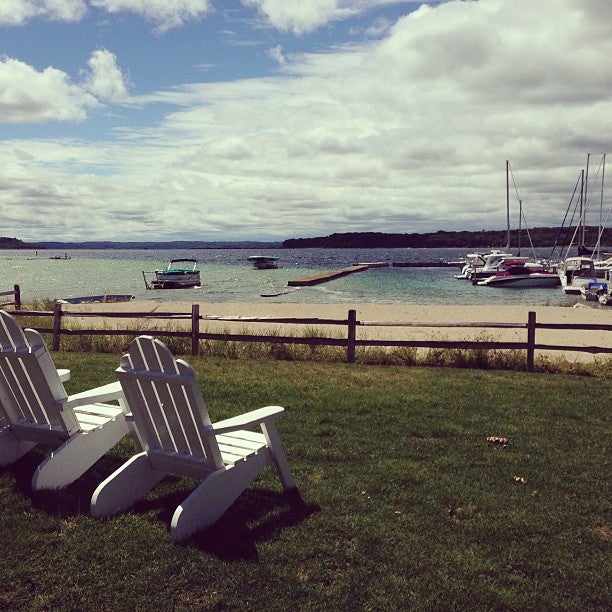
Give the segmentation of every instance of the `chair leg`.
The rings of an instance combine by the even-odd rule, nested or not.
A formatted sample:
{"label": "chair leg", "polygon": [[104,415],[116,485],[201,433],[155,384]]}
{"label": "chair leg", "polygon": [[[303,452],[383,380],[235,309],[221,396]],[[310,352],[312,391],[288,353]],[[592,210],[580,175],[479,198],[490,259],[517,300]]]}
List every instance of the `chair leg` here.
{"label": "chair leg", "polygon": [[105,518],[125,510],[147,494],[167,473],[152,468],[145,452],[134,456],[101,483],[95,490],[91,500],[91,515],[96,518]]}
{"label": "chair leg", "polygon": [[260,473],[267,463],[266,453],[262,453],[232,467],[219,469],[208,476],[177,508],[174,513],[171,524],[171,532],[174,542],[181,542],[196,532],[212,525],[221,517],[239,496]]}
{"label": "chair leg", "polygon": [[268,421],[261,425],[264,436],[271,455],[272,460],[282,484],[284,490],[296,489],[297,487],[293,476],[274,421]]}
{"label": "chair leg", "polygon": [[63,488],[75,481],[128,433],[127,424],[123,418],[117,418],[107,422],[103,426],[86,433],[78,433],[70,438],[60,446],[44,461],[39,465],[32,479],[32,486],[34,490]]}
{"label": "chair leg", "polygon": [[25,440],[20,440],[13,435],[9,427],[0,428],[0,466],[10,465],[16,461],[37,445],[37,443]]}

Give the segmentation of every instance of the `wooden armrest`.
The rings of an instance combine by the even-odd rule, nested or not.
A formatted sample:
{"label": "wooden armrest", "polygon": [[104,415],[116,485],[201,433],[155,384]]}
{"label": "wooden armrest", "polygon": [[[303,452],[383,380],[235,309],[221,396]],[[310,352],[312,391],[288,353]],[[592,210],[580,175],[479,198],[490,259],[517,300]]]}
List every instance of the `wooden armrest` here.
{"label": "wooden armrest", "polygon": [[257,425],[280,415],[284,412],[284,408],[280,406],[269,406],[258,409],[233,417],[220,421],[211,426],[215,434],[222,434],[237,430],[244,429]]}
{"label": "wooden armrest", "polygon": [[124,396],[120,383],[117,381],[96,388],[72,395],[68,397],[64,405],[67,408],[76,408],[76,407],[90,404],[122,399]]}
{"label": "wooden armrest", "polygon": [[69,380],[70,378],[70,370],[68,369],[57,369],[58,375],[61,382],[65,382]]}

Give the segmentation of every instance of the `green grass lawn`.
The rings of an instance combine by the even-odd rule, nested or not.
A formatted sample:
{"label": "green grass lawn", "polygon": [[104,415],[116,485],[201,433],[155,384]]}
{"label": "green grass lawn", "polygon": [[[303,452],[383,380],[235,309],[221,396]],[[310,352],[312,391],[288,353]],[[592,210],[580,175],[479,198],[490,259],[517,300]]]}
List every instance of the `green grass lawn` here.
{"label": "green grass lawn", "polygon": [[[612,380],[580,376],[442,368],[355,365],[210,358],[186,358],[196,369],[214,421],[264,405],[281,404],[287,409],[278,426],[305,505],[296,507],[283,497],[276,474],[268,467],[217,525],[182,545],[172,544],[168,525],[174,509],[195,486],[195,480],[169,477],[129,513],[100,523],[89,517],[89,500],[97,484],[136,450],[127,438],[66,491],[33,495],[28,482],[48,450],[36,449],[10,468],[0,470],[0,526],[3,552],[0,556],[0,610],[128,610],[207,609],[266,610],[606,610],[611,608],[610,419]],[[69,393],[112,381],[119,356],[61,352],[55,355],[56,365],[72,369]],[[487,441],[488,437],[507,438],[507,444]]]}

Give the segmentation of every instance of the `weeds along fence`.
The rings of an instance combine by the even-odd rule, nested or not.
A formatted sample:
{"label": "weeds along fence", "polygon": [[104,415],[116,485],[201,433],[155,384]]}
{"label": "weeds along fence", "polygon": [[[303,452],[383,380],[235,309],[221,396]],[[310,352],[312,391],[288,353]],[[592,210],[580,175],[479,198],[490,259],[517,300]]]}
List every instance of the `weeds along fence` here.
{"label": "weeds along fence", "polygon": [[[346,362],[355,363],[357,347],[403,347],[408,348],[487,351],[509,350],[526,352],[526,371],[534,371],[535,351],[584,352],[594,354],[612,354],[612,345],[602,340],[603,346],[574,346],[537,343],[536,330],[585,330],[604,333],[612,331],[612,325],[590,324],[546,323],[537,321],[535,312],[529,311],[526,323],[483,322],[447,323],[424,323],[392,321],[364,321],[358,319],[356,310],[349,310],[346,319],[247,317],[200,316],[199,304],[192,305],[191,313],[111,312],[71,312],[62,310],[62,304],[54,304],[54,311],[34,311],[16,310],[13,314],[20,316],[53,318],[52,328],[34,327],[42,333],[52,334],[52,349],[58,351],[61,347],[62,336],[136,336],[143,331],[134,332],[134,321],[147,320],[149,327],[152,320],[179,322],[177,329],[153,329],[148,327],[145,333],[161,337],[191,339],[191,355],[199,355],[201,340],[228,342],[283,344],[299,344],[311,346],[341,346],[346,352]],[[453,340],[420,340],[358,339],[358,329],[367,327],[412,327],[440,329],[445,328],[476,328],[498,330],[516,329],[525,331],[525,341]],[[217,321],[290,325],[315,328],[319,326],[333,326],[341,331],[341,337],[328,337],[318,334],[305,336],[283,335],[263,335],[247,333],[214,333],[201,330],[201,323],[207,321]],[[133,329],[104,328],[76,329],[64,328],[62,322],[70,317],[106,319],[129,319]],[[608,339],[603,334],[597,338]]]}

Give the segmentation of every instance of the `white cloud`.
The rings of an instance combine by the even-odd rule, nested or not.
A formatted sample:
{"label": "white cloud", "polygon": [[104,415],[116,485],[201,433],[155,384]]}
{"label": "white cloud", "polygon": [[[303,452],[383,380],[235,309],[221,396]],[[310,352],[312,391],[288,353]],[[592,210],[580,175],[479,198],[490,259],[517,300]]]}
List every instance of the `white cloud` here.
{"label": "white cloud", "polygon": [[85,86],[90,92],[98,97],[112,101],[125,101],[128,95],[124,77],[121,71],[117,65],[117,57],[111,52],[104,49],[95,50],[88,62],[91,72],[88,80]]}
{"label": "white cloud", "polygon": [[312,31],[334,18],[339,18],[339,0],[310,0],[306,2],[299,0],[243,0],[244,5],[256,7],[276,29],[287,31],[291,31],[297,34],[301,34]]}
{"label": "white cloud", "polygon": [[90,0],[90,5],[102,8],[110,13],[131,12],[157,24],[156,31],[162,33],[170,29],[178,27],[189,21],[202,18],[211,8],[209,0]]}
{"label": "white cloud", "polygon": [[[288,54],[275,77],[187,85],[141,97],[138,102],[177,105],[155,127],[124,127],[114,142],[9,141],[1,148],[0,223],[9,234],[32,240],[42,239],[41,228],[53,227],[54,218],[43,205],[51,201],[69,225],[57,233],[75,241],[85,234],[99,238],[144,240],[168,237],[161,233],[171,218],[173,236],[184,238],[284,239],[288,237],[365,230],[402,232],[505,227],[505,160],[510,158],[529,226],[560,224],[577,174],[588,152],[606,151],[612,141],[612,78],[606,67],[612,52],[612,3],[589,0],[482,0],[471,2],[452,1],[433,8],[425,7],[397,21],[382,41],[326,53]],[[36,212],[5,223],[11,203],[24,201]],[[114,56],[107,54],[97,75],[114,74],[109,83],[120,83]],[[41,74],[22,64],[27,77],[18,89],[25,97]],[[70,86],[65,74],[56,72],[52,90]],[[0,64],[0,106],[5,85]],[[113,91],[113,86],[98,87],[95,95]],[[75,100],[91,92],[76,88]],[[14,225],[31,219],[32,226]]]}
{"label": "white cloud", "polygon": [[[256,8],[274,28],[300,35],[311,32],[330,22],[345,19],[377,7],[393,4],[411,4],[420,3],[420,0],[241,0],[244,5]],[[432,0],[436,3],[440,0]]]}
{"label": "white cloud", "polygon": [[68,75],[50,66],[41,72],[18,60],[4,57],[0,62],[0,116],[5,123],[36,123],[52,121],[83,121],[86,117],[87,109],[98,106],[96,98],[79,87],[70,83]]}
{"label": "white cloud", "polygon": [[87,10],[84,0],[3,0],[0,3],[0,25],[8,25],[15,26],[22,25],[33,18],[41,17],[53,20],[66,21],[78,21],[83,17]]}
{"label": "white cloud", "polygon": [[117,64],[116,56],[108,50],[102,49],[93,52],[88,62],[89,72],[84,84],[72,84],[68,74],[53,67],[48,67],[40,71],[25,63],[13,58],[0,58],[0,121],[6,123],[41,123],[61,121],[85,121],[88,111],[101,106],[101,99],[113,102],[124,102],[129,100],[125,80]]}
{"label": "white cloud", "polygon": [[286,63],[286,59],[283,54],[283,50],[281,45],[277,45],[277,46],[273,48],[268,51],[269,56],[280,65],[284,65]]}

